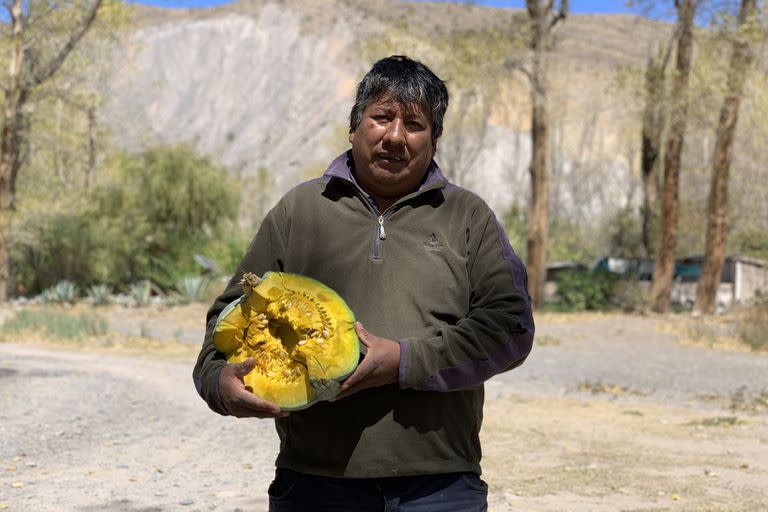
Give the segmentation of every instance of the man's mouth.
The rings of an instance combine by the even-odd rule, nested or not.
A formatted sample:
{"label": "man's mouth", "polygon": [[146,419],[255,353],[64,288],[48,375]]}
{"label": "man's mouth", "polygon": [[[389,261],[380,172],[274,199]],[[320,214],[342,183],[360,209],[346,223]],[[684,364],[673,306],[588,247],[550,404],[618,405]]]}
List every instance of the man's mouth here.
{"label": "man's mouth", "polygon": [[406,162],[405,158],[401,156],[388,154],[379,154],[378,157],[379,159],[391,162]]}

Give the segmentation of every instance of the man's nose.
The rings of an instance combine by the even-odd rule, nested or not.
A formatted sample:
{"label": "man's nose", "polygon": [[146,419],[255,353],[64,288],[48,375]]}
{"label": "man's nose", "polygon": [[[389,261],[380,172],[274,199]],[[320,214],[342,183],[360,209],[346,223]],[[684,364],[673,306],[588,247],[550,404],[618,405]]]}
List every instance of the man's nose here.
{"label": "man's nose", "polygon": [[384,138],[384,142],[396,145],[405,145],[405,125],[404,120],[397,116],[388,124]]}

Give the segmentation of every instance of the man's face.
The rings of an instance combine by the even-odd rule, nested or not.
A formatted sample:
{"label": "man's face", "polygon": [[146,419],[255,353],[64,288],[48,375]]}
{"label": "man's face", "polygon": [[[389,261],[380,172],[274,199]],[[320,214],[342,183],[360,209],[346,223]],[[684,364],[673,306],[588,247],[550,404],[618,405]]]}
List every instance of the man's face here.
{"label": "man's face", "polygon": [[432,138],[432,124],[430,116],[423,107],[415,105],[402,105],[385,96],[373,102],[364,110],[361,120],[356,129],[349,134],[356,171],[356,177],[361,187],[373,196],[379,203],[379,207],[384,209],[398,199],[416,190],[421,182],[435,152],[435,142]]}

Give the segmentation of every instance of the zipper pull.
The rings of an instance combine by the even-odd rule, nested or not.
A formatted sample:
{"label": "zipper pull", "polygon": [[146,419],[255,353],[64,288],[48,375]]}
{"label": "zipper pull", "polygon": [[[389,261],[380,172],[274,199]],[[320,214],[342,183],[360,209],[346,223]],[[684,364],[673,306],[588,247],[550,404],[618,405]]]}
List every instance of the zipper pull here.
{"label": "zipper pull", "polygon": [[384,218],[383,216],[379,216],[378,220],[379,226],[379,239],[384,240],[386,239],[386,234],[384,228]]}

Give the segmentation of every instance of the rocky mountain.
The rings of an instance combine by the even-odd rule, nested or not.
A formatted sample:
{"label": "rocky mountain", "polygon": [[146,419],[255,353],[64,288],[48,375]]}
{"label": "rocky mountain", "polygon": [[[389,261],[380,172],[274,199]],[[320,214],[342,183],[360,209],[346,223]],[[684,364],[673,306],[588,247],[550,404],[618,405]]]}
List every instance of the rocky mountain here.
{"label": "rocky mountain", "polygon": [[[408,25],[409,49],[427,48],[435,38],[492,28],[507,29],[521,23],[522,11],[462,4],[401,2],[396,0],[357,2],[350,0],[244,0],[211,10],[170,10],[139,8],[136,27],[119,53],[111,86],[109,114],[114,131],[126,147],[189,142],[252,184],[246,215],[256,217],[290,187],[322,172],[327,161],[348,147],[346,132],[355,86],[372,62],[371,48],[391,27]],[[553,99],[558,116],[553,132],[555,197],[562,208],[574,207],[585,217],[623,203],[636,174],[637,147],[627,149],[625,134],[640,117],[625,118],[637,109],[630,98],[615,90],[615,78],[620,68],[642,67],[649,54],[670,35],[670,26],[631,15],[571,15],[559,31],[553,66]],[[463,172],[441,161],[474,134],[445,132],[436,159],[458,181],[481,194],[501,214],[513,205],[524,205],[528,195],[527,167],[529,158],[527,86],[521,74],[500,84],[501,96],[494,100]],[[443,77],[443,70],[431,63],[435,49],[409,55],[424,61]],[[586,164],[603,170],[588,180],[577,174]],[[462,94],[449,79],[452,98]],[[451,62],[445,54],[438,62]]]}

